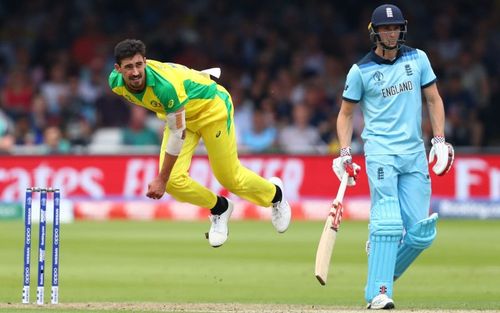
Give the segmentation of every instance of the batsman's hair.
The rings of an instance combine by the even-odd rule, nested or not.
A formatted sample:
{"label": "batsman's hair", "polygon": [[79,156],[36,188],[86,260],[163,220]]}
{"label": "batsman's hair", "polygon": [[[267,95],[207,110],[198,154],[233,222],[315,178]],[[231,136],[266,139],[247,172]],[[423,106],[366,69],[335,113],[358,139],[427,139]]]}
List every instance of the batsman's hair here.
{"label": "batsman's hair", "polygon": [[120,65],[122,60],[126,58],[132,57],[138,53],[144,57],[145,57],[146,53],[146,47],[144,43],[140,40],[134,39],[125,39],[117,44],[114,49],[114,54],[116,63]]}

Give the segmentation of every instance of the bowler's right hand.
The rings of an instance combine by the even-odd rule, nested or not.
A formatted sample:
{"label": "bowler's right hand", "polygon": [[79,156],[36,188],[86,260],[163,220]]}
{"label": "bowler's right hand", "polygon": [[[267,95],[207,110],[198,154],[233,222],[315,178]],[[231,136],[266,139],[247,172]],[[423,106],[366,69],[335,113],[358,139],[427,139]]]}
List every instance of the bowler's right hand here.
{"label": "bowler's right hand", "polygon": [[341,181],[343,175],[346,171],[349,175],[347,186],[356,186],[356,179],[358,174],[361,169],[361,167],[355,163],[352,162],[352,157],[350,153],[350,148],[342,148],[341,151],[341,155],[333,160],[332,165],[332,170]]}
{"label": "bowler's right hand", "polygon": [[146,195],[146,196],[152,199],[160,199],[163,195],[165,193],[166,187],[166,182],[160,177],[156,177],[148,186],[148,191]]}

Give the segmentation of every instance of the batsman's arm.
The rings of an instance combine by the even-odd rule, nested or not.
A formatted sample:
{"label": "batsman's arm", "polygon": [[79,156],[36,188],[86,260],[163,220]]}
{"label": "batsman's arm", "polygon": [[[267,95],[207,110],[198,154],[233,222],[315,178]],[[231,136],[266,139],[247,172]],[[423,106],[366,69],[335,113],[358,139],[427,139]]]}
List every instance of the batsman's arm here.
{"label": "batsman's arm", "polygon": [[436,162],[432,167],[432,169],[436,175],[441,176],[449,172],[452,167],[454,159],[454,150],[452,145],[445,141],[444,126],[445,128],[445,114],[443,102],[436,85],[435,83],[422,90],[427,101],[430,119],[434,136],[431,141],[432,145],[429,155],[429,163],[432,164],[436,156],[437,160]]}
{"label": "batsman's arm", "polygon": [[353,131],[353,116],[356,104],[355,102],[351,102],[344,99],[342,102],[341,108],[337,120],[337,133],[341,149],[340,150],[340,156],[334,159],[332,163],[332,168],[337,177],[341,180],[344,173],[347,169],[350,175],[347,185],[354,186],[355,184],[356,176],[360,170],[360,166],[352,162],[351,150],[350,148]]}
{"label": "batsman's arm", "polygon": [[342,100],[341,108],[337,120],[337,133],[341,149],[342,148],[349,147],[351,143],[353,131],[353,115],[356,104],[345,100]]}
{"label": "batsman's arm", "polygon": [[430,120],[434,136],[444,136],[445,114],[444,109],[444,105],[436,84],[435,83],[423,89],[424,96],[425,96],[428,108]]}

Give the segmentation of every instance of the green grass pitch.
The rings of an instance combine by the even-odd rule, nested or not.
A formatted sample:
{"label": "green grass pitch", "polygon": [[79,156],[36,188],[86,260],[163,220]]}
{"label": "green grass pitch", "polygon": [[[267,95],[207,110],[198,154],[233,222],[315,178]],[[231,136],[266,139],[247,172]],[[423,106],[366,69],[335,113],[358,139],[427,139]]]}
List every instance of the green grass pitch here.
{"label": "green grass pitch", "polygon": [[[204,236],[209,226],[208,220],[201,222],[175,222],[169,221],[139,222],[125,221],[103,222],[80,221],[61,225],[60,303],[227,303],[311,305],[358,309],[364,308],[364,286],[366,275],[366,254],[364,250],[367,233],[367,221],[343,221],[334,252],[327,286],[321,286],[314,277],[314,256],[324,222],[294,222],[286,233],[278,235],[268,221],[231,221],[229,239],[221,248],[211,248]],[[473,221],[463,220],[440,220],[438,224],[438,236],[433,246],[422,254],[409,270],[395,285],[394,299],[398,309],[425,309],[500,310],[500,220]],[[23,255],[23,225],[21,221],[0,222],[1,265],[0,270],[0,312],[42,312],[37,307],[23,308],[7,306],[21,302]],[[37,263],[38,224],[33,225],[31,302],[35,301]],[[47,240],[46,302],[50,299],[51,239]],[[47,312],[66,312],[51,310],[47,306]],[[51,234],[52,225],[48,225],[48,233]]]}

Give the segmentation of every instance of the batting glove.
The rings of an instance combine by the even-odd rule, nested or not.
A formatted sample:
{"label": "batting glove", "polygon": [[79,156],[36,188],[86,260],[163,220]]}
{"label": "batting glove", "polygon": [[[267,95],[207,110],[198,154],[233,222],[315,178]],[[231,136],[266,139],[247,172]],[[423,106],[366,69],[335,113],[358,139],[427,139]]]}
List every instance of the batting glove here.
{"label": "batting glove", "polygon": [[361,167],[355,163],[352,162],[351,150],[350,147],[340,149],[340,156],[334,159],[332,163],[332,169],[336,176],[341,180],[344,173],[347,171],[349,176],[347,184],[349,186],[356,186],[356,179]]}
{"label": "batting glove", "polygon": [[436,157],[437,160],[432,169],[436,175],[441,176],[447,173],[451,169],[454,159],[454,150],[451,144],[446,142],[444,136],[436,136],[431,140],[432,146],[429,155],[429,164],[433,163]]}

